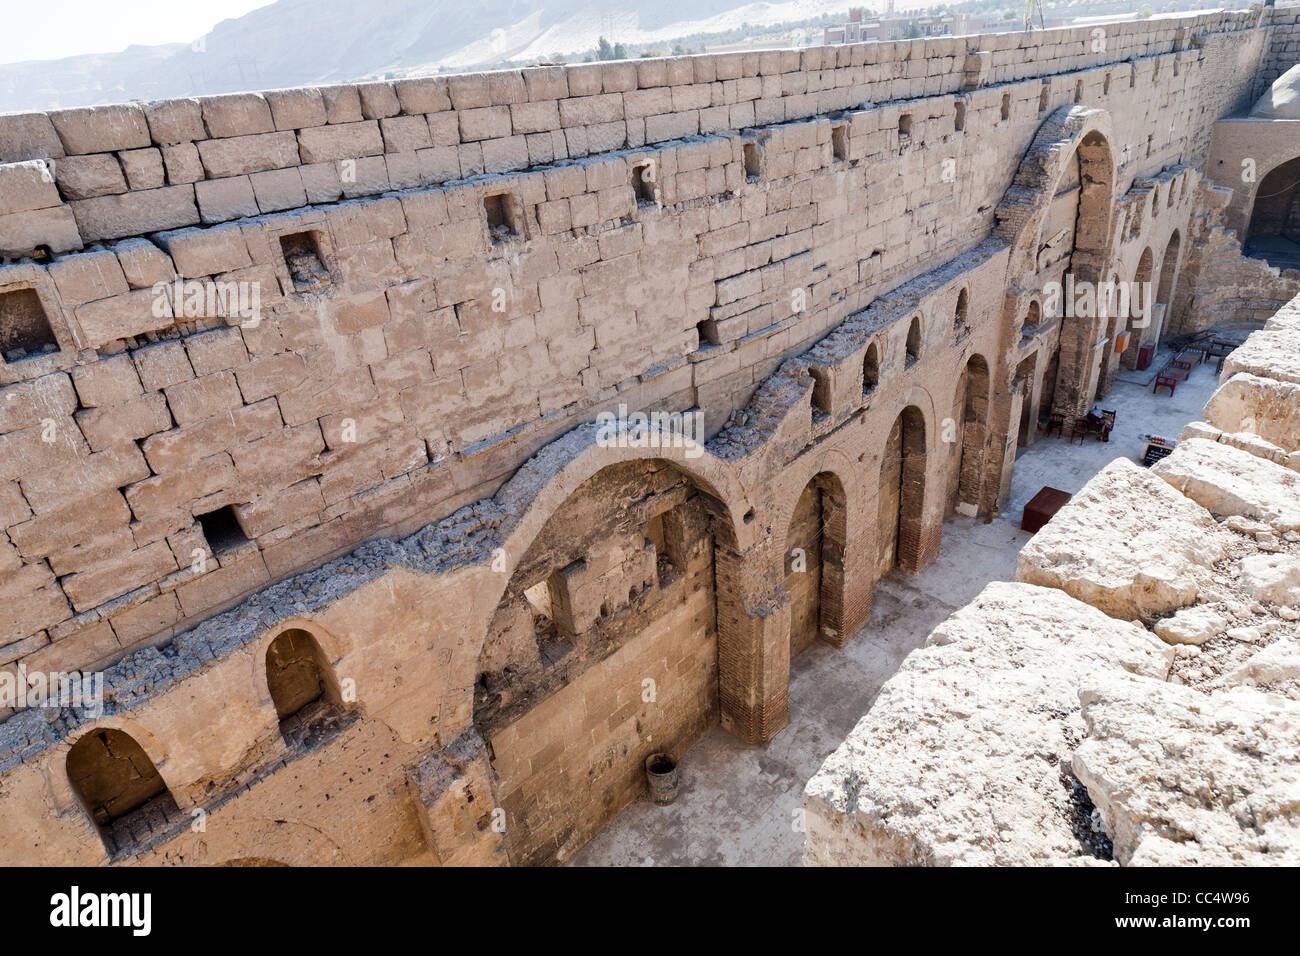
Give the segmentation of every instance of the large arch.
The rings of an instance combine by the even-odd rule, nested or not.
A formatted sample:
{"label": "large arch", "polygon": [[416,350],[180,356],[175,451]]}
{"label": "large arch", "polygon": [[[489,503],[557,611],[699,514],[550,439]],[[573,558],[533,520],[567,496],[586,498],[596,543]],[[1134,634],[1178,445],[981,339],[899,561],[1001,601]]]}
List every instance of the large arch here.
{"label": "large arch", "polygon": [[660,749],[680,755],[729,710],[743,713],[761,666],[743,647],[748,619],[738,592],[740,550],[728,509],[705,484],[671,460],[646,458],[620,461],[594,472],[560,502],[511,568],[478,658],[472,722],[488,744],[495,789],[508,821],[504,842],[512,863],[552,863],[580,846],[644,787],[644,758]]}
{"label": "large arch", "polygon": [[1300,269],[1300,155],[1276,166],[1261,179],[1253,198],[1244,247],[1247,255],[1265,259],[1278,268]]}
{"label": "large arch", "polygon": [[910,571],[917,571],[924,563],[927,551],[924,540],[925,523],[924,519],[927,454],[925,417],[916,405],[908,405],[899,413],[887,437],[882,455],[877,505],[878,514],[877,537],[877,577],[882,576],[897,567]]}

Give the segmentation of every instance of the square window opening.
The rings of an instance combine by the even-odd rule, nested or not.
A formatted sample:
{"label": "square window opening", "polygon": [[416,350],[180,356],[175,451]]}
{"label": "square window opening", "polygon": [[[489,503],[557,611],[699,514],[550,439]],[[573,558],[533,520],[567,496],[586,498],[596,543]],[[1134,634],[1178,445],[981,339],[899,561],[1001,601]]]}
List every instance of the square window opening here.
{"label": "square window opening", "polygon": [[483,202],[490,236],[495,243],[520,235],[513,208],[512,196],[508,193],[498,193],[485,196]]}
{"label": "square window opening", "polygon": [[632,183],[636,198],[639,206],[652,206],[657,205],[657,191],[655,165],[651,162],[634,165],[632,172]]}
{"label": "square window opening", "polygon": [[196,516],[212,555],[219,555],[228,553],[250,541],[238,521],[233,506],[227,505],[215,511]]}
{"label": "square window opening", "polygon": [[0,351],[6,362],[10,362],[57,351],[58,344],[47,314],[36,290],[31,288],[24,288],[0,294]]}
{"label": "square window opening", "polygon": [[841,162],[848,160],[848,129],[847,124],[840,124],[832,127],[831,135],[832,151],[834,160]]}
{"label": "square window opening", "polygon": [[313,232],[302,232],[280,236],[280,248],[296,292],[317,290],[328,286],[331,280],[329,272],[325,265],[318,236]]}

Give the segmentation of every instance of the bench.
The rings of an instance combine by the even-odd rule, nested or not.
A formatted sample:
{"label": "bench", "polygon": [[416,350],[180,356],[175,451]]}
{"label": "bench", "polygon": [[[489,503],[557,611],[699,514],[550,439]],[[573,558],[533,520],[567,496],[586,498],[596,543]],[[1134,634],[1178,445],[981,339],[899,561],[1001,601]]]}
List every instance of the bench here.
{"label": "bench", "polygon": [[1157,373],[1153,389],[1153,394],[1163,386],[1169,389],[1171,396],[1175,393],[1176,385],[1187,380],[1190,375],[1190,366],[1178,363],[1175,358]]}

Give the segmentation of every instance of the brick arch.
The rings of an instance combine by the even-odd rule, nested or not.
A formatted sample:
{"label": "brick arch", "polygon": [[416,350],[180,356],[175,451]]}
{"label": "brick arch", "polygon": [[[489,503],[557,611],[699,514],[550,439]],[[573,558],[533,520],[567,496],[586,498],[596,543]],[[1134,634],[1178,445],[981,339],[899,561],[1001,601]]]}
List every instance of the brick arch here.
{"label": "brick arch", "polygon": [[135,722],[107,720],[90,725],[59,749],[61,760],[59,783],[65,787],[70,806],[77,806],[84,815],[85,825],[102,840],[111,858],[136,845],[138,841],[176,825],[183,813],[171,785],[163,775],[157,759],[146,747],[145,743],[154,744]]}
{"label": "brick arch", "polygon": [[225,866],[252,865],[238,861],[257,860],[264,866],[344,866],[353,864],[337,843],[317,826],[295,820],[248,818],[229,820],[223,818],[219,823],[221,834],[219,841],[214,838],[186,840],[184,844],[185,861],[187,865],[206,866]]}
{"label": "brick arch", "polygon": [[171,751],[159,736],[139,720],[115,713],[86,721],[71,732],[46,753],[46,777],[50,785],[50,794],[59,813],[79,804],[79,799],[72,786],[66,770],[68,752],[84,737],[99,730],[112,729],[127,734],[141,747],[163,779],[169,791],[176,795],[175,782],[169,778],[171,768],[168,761]]}
{"label": "brick arch", "polygon": [[947,511],[954,511],[962,503],[975,506],[977,513],[987,510],[984,491],[990,430],[991,392],[991,374],[989,362],[980,353],[973,353],[964,366],[955,390],[953,402],[953,416],[957,426],[955,449],[955,464],[949,486]]}
{"label": "brick arch", "polygon": [[251,671],[250,678],[258,691],[258,703],[270,705],[271,696],[267,681],[265,663],[269,648],[284,633],[291,630],[305,631],[312,637],[321,653],[322,661],[328,671],[327,679],[333,679],[333,689],[337,691],[337,668],[343,657],[343,652],[338,638],[316,620],[299,616],[294,616],[276,622],[275,626],[264,631],[253,645],[249,661]]}
{"label": "brick arch", "polygon": [[[730,463],[715,456],[704,447],[698,457],[687,457],[689,449],[661,448],[601,447],[597,443],[597,425],[588,422],[548,445],[521,467],[492,499],[507,515],[496,541],[505,554],[505,576],[512,574],[521,556],[560,505],[588,479],[611,465],[634,460],[660,460],[673,464],[726,507],[740,548],[748,547],[752,542],[752,533],[743,517],[751,507],[738,475]],[[494,557],[491,548],[479,555],[480,562],[488,562]]]}
{"label": "brick arch", "polygon": [[995,211],[996,224],[994,235],[1010,243],[1009,274],[1011,280],[1037,272],[1037,258],[1047,212],[1058,185],[1077,155],[1080,163],[1081,198],[1079,218],[1088,217],[1085,230],[1078,230],[1074,238],[1075,254],[1081,261],[1070,265],[1078,277],[1098,281],[1109,258],[1117,173],[1117,166],[1111,145],[1114,139],[1110,114],[1104,109],[1076,105],[1060,107],[1043,122]]}
{"label": "brick arch", "polygon": [[[758,621],[746,613],[738,589],[742,562],[729,510],[700,479],[666,458],[629,457],[596,470],[559,502],[513,565],[488,623],[475,667],[472,713],[475,731],[489,744],[488,773],[509,822],[503,841],[510,862],[535,866],[561,859],[638,792],[644,779],[642,761],[657,748],[681,754],[725,715],[742,727],[751,724],[761,643],[753,638]],[[654,680],[654,700],[643,697],[645,679]],[[583,795],[572,794],[572,781],[583,781]]]}
{"label": "brick arch", "polygon": [[847,499],[844,485],[834,471],[820,470],[808,480],[788,511],[790,516],[784,521],[785,535],[781,553],[786,591],[791,596],[790,659],[817,640],[839,647],[845,643],[843,604],[845,588],[845,556],[847,540]]}
{"label": "brick arch", "polygon": [[[1007,288],[1019,286],[1039,275],[1039,253],[1043,247],[1045,219],[1059,184],[1077,161],[1080,189],[1067,271],[1079,282],[1100,283],[1109,270],[1114,242],[1113,229],[1117,176],[1111,117],[1106,110],[1078,105],[1056,109],[1041,126],[997,208],[995,234],[1010,243]],[[1101,370],[1095,357],[1095,347],[1102,333],[1102,323],[1095,317],[1063,318],[1056,358],[1057,370],[1051,408],[1068,418],[1083,413],[1093,400]],[[1015,296],[1008,295],[1003,314],[1004,327],[1011,328],[1017,320]],[[1014,423],[1000,420],[1011,403],[1000,400],[998,435],[1007,436]],[[1004,358],[996,380],[1008,382],[1013,371]]]}
{"label": "brick arch", "polygon": [[877,492],[877,571],[880,576],[897,567],[910,571],[919,570],[938,549],[937,534],[931,548],[928,541],[926,508],[930,491],[927,487],[934,457],[929,443],[932,431],[921,408],[914,404],[907,404],[898,414],[885,441],[880,457],[880,479]]}

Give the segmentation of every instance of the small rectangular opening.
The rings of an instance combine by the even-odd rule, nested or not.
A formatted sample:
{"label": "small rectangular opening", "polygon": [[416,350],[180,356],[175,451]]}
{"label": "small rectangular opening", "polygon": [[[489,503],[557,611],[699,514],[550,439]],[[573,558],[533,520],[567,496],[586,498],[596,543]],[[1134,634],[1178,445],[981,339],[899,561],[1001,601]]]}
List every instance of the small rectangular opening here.
{"label": "small rectangular opening", "polygon": [[1046,81],[1041,85],[1039,104],[1038,108],[1040,112],[1044,112],[1048,109],[1050,98],[1050,84]]}
{"label": "small rectangular opening", "polygon": [[966,104],[962,101],[958,101],[955,107],[954,126],[955,130],[959,132],[964,130],[966,115]]}
{"label": "small rectangular opening", "polygon": [[1132,63],[1130,69],[1130,88],[1134,88],[1136,84],[1137,69],[1135,63]]}
{"label": "small rectangular opening", "polygon": [[1083,89],[1083,80],[1078,79],[1075,86],[1074,99],[1074,103],[1080,103],[1082,99]]}
{"label": "small rectangular opening", "polygon": [[645,162],[634,166],[632,172],[632,183],[639,207],[657,205],[657,193],[655,167],[653,162]]}
{"label": "small rectangular opening", "polygon": [[746,177],[751,180],[757,180],[760,175],[760,163],[761,159],[758,145],[753,142],[746,142],[743,146],[743,157]]}
{"label": "small rectangular opening", "polygon": [[0,294],[0,351],[7,363],[38,355],[58,351],[58,345],[53,331],[38,294],[34,289],[26,288]]}
{"label": "small rectangular opening", "polygon": [[1001,103],[1001,119],[1004,121],[1009,118],[1010,110],[1010,104],[1011,100],[1010,93],[1003,93]]}
{"label": "small rectangular opening", "polygon": [[813,387],[811,399],[812,418],[815,423],[829,416],[831,412],[831,393],[829,377],[824,369],[810,368],[809,373],[813,381]]}
{"label": "small rectangular opening", "polygon": [[511,197],[509,193],[500,193],[485,196],[483,201],[489,232],[494,241],[500,241],[519,234],[518,225],[514,218]]}
{"label": "small rectangular opening", "polygon": [[833,157],[835,161],[842,162],[848,160],[848,124],[839,124],[832,127],[831,138]]}
{"label": "small rectangular opening", "polygon": [[302,232],[280,236],[280,247],[295,291],[301,292],[317,290],[329,286],[331,279],[322,256],[318,236],[313,232]]}
{"label": "small rectangular opening", "polygon": [[910,136],[912,131],[912,115],[909,113],[904,113],[899,116],[898,131],[900,136]]}
{"label": "small rectangular opening", "polygon": [[1112,74],[1109,72],[1105,74],[1103,88],[1103,95],[1109,95],[1111,83]]}
{"label": "small rectangular opening", "polygon": [[196,516],[212,555],[220,555],[231,551],[250,541],[238,521],[232,506],[228,505],[212,512]]}
{"label": "small rectangular opening", "polygon": [[697,323],[698,345],[697,347],[701,348],[720,344],[716,321],[712,319],[706,319]]}

